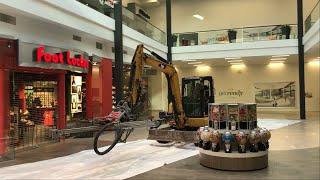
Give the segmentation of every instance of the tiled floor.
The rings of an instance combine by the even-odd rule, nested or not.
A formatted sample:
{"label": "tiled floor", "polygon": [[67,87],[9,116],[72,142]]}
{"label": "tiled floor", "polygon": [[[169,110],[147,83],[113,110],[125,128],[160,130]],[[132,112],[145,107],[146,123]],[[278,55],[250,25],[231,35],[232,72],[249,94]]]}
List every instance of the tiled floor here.
{"label": "tiled floor", "polygon": [[155,177],[158,179],[235,179],[295,179],[320,179],[320,152],[319,131],[320,127],[319,120],[319,113],[308,116],[308,120],[284,128],[273,130],[270,144],[269,159],[269,164],[268,168],[262,170],[245,172],[235,172],[215,170],[201,166],[197,156],[195,156],[162,167],[136,176],[129,179],[151,179]]}
{"label": "tiled floor", "polygon": [[[162,179],[212,179],[213,177],[216,179],[297,179],[319,179],[319,149],[319,114],[309,116],[306,121],[286,127],[272,131],[272,139],[270,143],[269,166],[267,169],[249,172],[231,172],[214,170],[203,167],[199,164],[197,155],[183,160],[181,160],[176,162],[139,175],[132,179]],[[92,149],[92,138],[85,138],[83,139],[79,139],[67,140],[62,143],[54,144],[39,148],[26,152],[17,154],[16,160],[4,163],[0,163],[0,167],[10,166],[12,165],[54,158],[71,154],[87,149]],[[135,130],[129,140],[145,139],[147,133],[146,128],[140,128]]]}

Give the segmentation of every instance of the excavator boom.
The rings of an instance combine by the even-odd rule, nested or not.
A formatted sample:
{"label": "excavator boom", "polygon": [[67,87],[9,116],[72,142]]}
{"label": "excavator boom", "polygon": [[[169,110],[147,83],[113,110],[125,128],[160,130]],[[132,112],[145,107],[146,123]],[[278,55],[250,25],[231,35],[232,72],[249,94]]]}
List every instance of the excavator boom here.
{"label": "excavator boom", "polygon": [[[141,96],[141,86],[142,74],[144,65],[152,66],[151,67],[163,73],[167,76],[168,83],[171,85],[169,91],[171,91],[173,98],[173,108],[176,125],[178,129],[183,129],[185,124],[186,119],[181,96],[180,90],[178,73],[172,64],[167,63],[164,59],[157,59],[159,56],[154,57],[145,53],[144,52],[144,48],[145,49],[143,45],[138,45],[132,62],[131,69],[131,73],[129,87],[130,94],[129,97],[129,101],[133,110],[138,109]],[[156,53],[151,53],[154,54]]]}

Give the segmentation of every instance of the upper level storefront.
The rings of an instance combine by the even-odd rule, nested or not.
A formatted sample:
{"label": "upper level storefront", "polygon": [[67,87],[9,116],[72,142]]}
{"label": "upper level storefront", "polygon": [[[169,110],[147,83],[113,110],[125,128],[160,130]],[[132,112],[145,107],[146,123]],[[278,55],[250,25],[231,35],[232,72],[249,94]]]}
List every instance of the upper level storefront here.
{"label": "upper level storefront", "polygon": [[[262,56],[282,54],[298,54],[296,0],[244,0],[234,1],[228,0],[224,1],[218,0],[172,0],[173,60],[207,59],[228,57],[249,56]],[[29,22],[40,20],[44,24],[57,25],[61,31],[74,31],[100,41],[107,45],[106,56],[113,59],[113,48],[115,25],[113,4],[103,4],[98,0],[70,0],[66,1],[56,0],[0,0],[0,11],[21,18],[27,18]],[[137,44],[143,43],[150,49],[165,57],[167,52],[166,31],[166,1],[162,0],[149,1],[145,0],[122,0],[123,4],[123,43],[128,57],[124,60],[129,62]],[[320,29],[319,22],[319,0],[304,0],[305,32],[304,43],[307,51],[319,43],[319,33]],[[13,31],[9,28],[5,31],[0,30],[0,34],[10,35],[20,39],[26,38],[20,33],[29,28],[22,27],[18,32]],[[24,20],[18,20],[17,26]],[[28,22],[23,24],[28,27]]]}

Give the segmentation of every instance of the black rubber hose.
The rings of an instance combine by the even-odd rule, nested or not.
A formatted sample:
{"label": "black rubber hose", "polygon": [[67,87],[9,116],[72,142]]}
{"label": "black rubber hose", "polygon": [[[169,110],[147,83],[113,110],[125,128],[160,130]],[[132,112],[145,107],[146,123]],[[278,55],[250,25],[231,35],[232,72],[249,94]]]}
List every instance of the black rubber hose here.
{"label": "black rubber hose", "polygon": [[98,149],[97,144],[98,144],[98,140],[101,134],[109,127],[113,126],[113,124],[111,123],[107,123],[109,124],[106,124],[103,128],[99,130],[97,134],[95,135],[94,142],[94,149],[95,153],[99,155],[103,155],[111,151],[118,142],[120,140],[121,136],[121,128],[117,127],[114,128],[115,134],[115,138],[111,145],[104,151],[100,152]]}

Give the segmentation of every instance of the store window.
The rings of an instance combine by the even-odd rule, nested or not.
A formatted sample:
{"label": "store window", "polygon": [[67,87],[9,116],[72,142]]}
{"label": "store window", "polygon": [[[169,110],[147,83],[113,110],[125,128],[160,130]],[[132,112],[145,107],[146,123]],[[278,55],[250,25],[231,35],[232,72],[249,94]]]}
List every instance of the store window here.
{"label": "store window", "polygon": [[57,92],[58,91],[57,84],[58,84],[54,76],[41,74],[21,73],[12,72],[10,75],[10,128],[14,136],[14,144],[16,149],[28,147],[47,142],[52,140],[50,133],[50,129],[56,128],[58,119]]}

